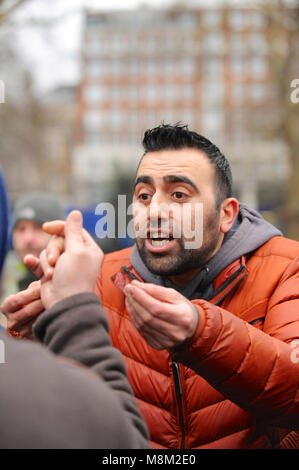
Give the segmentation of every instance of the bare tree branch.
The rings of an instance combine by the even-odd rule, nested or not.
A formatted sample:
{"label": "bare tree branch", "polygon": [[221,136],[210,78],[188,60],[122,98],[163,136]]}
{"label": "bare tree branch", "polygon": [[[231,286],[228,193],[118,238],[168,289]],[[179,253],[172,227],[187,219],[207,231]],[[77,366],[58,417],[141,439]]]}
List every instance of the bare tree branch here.
{"label": "bare tree branch", "polygon": [[[0,23],[3,23],[10,14],[14,11],[20,6],[26,2],[28,1],[26,0],[16,0],[15,3],[3,10],[1,11],[0,9]],[[4,2],[1,2],[1,6],[3,3]]]}

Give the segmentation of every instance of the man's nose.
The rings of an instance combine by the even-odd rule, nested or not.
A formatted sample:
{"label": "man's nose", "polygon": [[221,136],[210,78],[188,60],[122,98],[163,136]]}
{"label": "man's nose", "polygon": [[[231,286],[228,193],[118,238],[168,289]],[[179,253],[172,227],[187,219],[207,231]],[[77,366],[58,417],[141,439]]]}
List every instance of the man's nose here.
{"label": "man's nose", "polygon": [[25,231],[23,235],[24,241],[27,245],[31,244],[34,239],[34,232],[31,230],[29,229]]}
{"label": "man's nose", "polygon": [[154,195],[152,197],[151,202],[148,207],[148,218],[149,218],[151,222],[155,223],[158,221],[164,220],[168,220],[169,218],[169,205],[166,197],[163,193],[156,191]]}

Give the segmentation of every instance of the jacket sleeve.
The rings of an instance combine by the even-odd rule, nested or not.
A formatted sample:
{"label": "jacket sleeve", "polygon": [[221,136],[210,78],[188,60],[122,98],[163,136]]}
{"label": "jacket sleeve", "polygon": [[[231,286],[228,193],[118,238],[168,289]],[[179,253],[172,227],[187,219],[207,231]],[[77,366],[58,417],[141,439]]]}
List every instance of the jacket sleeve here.
{"label": "jacket sleeve", "polygon": [[200,320],[198,328],[194,336],[188,344],[176,349],[174,353],[174,358],[193,369],[205,379],[222,394],[245,410],[267,420],[273,425],[293,429],[299,429],[299,271],[298,267],[299,258],[292,262],[279,283],[269,301],[263,332],[230,312],[203,300],[195,301],[200,313]]}
{"label": "jacket sleeve", "polygon": [[[99,300],[94,293],[87,293],[72,296],[58,303],[38,318],[33,328],[35,335],[54,353],[65,359],[74,373],[74,388],[81,390],[81,396],[86,408],[85,412],[91,416],[89,426],[93,436],[98,436],[99,445],[104,438],[106,448],[148,448],[148,431],[139,410],[127,379],[125,367],[121,354],[111,345],[106,316]],[[75,379],[78,372],[85,375],[86,381]],[[82,433],[88,433],[88,423],[86,429],[82,429]],[[90,400],[95,394],[99,395],[96,400]],[[78,407],[82,409],[82,403],[78,403]],[[94,441],[94,437],[90,438],[90,442]],[[91,387],[90,396],[88,391]]]}

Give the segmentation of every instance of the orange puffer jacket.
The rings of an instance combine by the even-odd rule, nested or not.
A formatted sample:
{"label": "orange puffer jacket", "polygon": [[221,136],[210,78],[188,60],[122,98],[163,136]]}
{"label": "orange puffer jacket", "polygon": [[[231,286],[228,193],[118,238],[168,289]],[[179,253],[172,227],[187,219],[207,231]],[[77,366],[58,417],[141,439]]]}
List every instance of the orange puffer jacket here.
{"label": "orange puffer jacket", "polygon": [[209,302],[201,299],[193,300],[200,312],[199,326],[191,341],[171,354],[167,351],[158,351],[151,348],[135,329],[126,310],[124,296],[121,289],[135,276],[141,279],[130,263],[130,249],[121,250],[105,256],[100,277],[97,284],[97,290],[109,319],[112,342],[123,354],[127,367],[129,379],[141,410],[147,422],[151,435],[152,448],[228,448],[237,449],[282,447],[286,448],[299,447],[298,433],[299,423],[299,243],[282,237],[274,237],[249,256],[244,256],[227,267],[213,282],[217,295]]}

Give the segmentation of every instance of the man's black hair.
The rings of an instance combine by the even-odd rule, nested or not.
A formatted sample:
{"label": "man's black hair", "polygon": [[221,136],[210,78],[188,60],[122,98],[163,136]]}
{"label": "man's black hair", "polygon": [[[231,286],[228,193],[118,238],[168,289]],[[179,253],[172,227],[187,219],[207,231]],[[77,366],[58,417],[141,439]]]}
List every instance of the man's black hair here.
{"label": "man's black hair", "polygon": [[144,155],[149,152],[153,152],[163,150],[177,150],[185,148],[194,148],[203,151],[209,159],[215,169],[215,178],[216,200],[217,210],[224,199],[232,196],[232,175],[230,165],[227,159],[221,152],[218,147],[205,137],[193,131],[189,130],[187,125],[183,125],[179,123],[172,125],[163,123],[159,126],[152,129],[149,129],[145,132],[142,144],[144,148]]}

